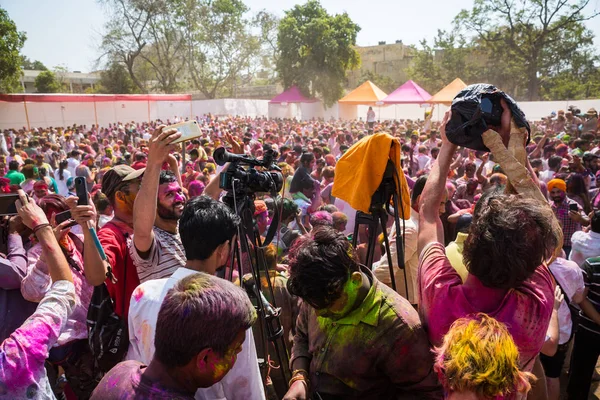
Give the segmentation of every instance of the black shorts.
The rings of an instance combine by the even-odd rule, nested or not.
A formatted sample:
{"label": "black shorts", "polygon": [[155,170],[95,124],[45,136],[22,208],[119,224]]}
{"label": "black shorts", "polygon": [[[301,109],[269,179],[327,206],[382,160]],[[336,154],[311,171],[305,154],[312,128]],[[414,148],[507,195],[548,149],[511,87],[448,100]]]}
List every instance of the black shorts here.
{"label": "black shorts", "polygon": [[554,356],[550,357],[540,353],[540,360],[544,368],[545,376],[549,378],[559,378],[561,374],[562,370],[566,357],[570,341],[564,344],[559,345],[556,353]]}

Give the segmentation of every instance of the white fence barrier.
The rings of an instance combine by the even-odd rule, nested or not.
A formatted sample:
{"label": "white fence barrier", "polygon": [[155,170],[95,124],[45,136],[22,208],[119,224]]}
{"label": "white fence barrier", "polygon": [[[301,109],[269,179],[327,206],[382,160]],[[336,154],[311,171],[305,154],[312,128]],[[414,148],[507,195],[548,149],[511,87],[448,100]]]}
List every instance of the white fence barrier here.
{"label": "white fence barrier", "polygon": [[[300,120],[309,120],[313,118],[336,119],[340,118],[346,120],[359,118],[366,119],[368,106],[352,106],[336,104],[326,110],[320,102],[310,103],[272,104],[267,100],[243,99],[188,100],[162,100],[159,95],[152,95],[148,101],[129,101],[127,96],[115,96],[120,99],[113,101],[75,101],[79,97],[74,96],[72,101],[65,95],[48,96],[55,98],[64,99],[64,101],[2,101],[11,95],[0,95],[0,129],[29,127],[69,126],[74,124],[81,125],[91,125],[97,123],[103,126],[116,122],[172,119],[176,116],[181,117],[195,117],[210,113],[219,116],[230,115],[254,117],[287,118],[296,118]],[[538,120],[554,111],[567,110],[569,105],[575,105],[584,112],[593,107],[600,111],[600,100],[583,100],[579,101],[518,102],[529,120]],[[373,106],[378,120],[406,119],[424,119],[425,108],[418,105],[393,105],[383,107]],[[435,106],[433,120],[442,120],[446,106]]]}

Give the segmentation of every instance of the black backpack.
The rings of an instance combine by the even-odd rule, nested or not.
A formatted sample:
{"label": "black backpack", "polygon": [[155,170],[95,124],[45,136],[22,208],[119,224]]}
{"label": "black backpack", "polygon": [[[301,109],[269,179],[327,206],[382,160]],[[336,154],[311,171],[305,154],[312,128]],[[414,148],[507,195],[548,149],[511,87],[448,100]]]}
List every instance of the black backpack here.
{"label": "black backpack", "polygon": [[[96,367],[103,372],[107,372],[124,359],[128,349],[129,343],[128,327],[127,320],[120,317],[115,313],[115,305],[110,295],[106,283],[100,285],[95,287],[92,296],[88,311],[87,318],[88,336],[89,346],[96,363]],[[125,251],[124,266],[123,293],[125,293],[126,285],[127,251]],[[107,274],[107,278],[115,281],[110,265]],[[124,299],[122,309],[122,315],[124,315],[125,301]]]}

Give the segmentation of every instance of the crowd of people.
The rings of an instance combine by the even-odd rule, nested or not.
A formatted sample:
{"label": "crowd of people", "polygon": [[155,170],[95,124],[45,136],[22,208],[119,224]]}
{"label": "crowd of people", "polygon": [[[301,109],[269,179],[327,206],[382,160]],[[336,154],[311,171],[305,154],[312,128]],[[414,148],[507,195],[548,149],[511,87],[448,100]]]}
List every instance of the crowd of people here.
{"label": "crowd of people", "polygon": [[[196,117],[203,136],[175,145],[181,133],[167,126],[180,120],[88,126],[7,129],[0,136],[0,193],[18,195],[16,215],[2,217],[0,251],[0,397],[15,399],[438,399],[560,399],[588,399],[600,350],[600,126],[596,109],[559,111],[531,124],[531,134],[513,124],[509,108],[504,108],[502,124],[482,135],[489,152],[458,148],[444,135],[449,112],[441,122],[431,121],[429,112],[424,120],[376,121],[373,113],[355,121],[308,121],[208,115]],[[335,166],[354,150],[375,138],[387,138],[397,145],[407,192],[399,193],[408,206],[400,227],[389,217],[385,232],[361,224],[355,234],[356,210],[338,191],[335,178],[349,173]],[[259,159],[272,150],[284,181],[280,193],[252,193],[252,226],[261,245],[240,246],[248,236],[241,217],[223,198],[220,176],[231,164],[217,165],[212,155],[218,147]],[[266,300],[277,307],[284,351],[264,341],[267,321],[256,311],[260,297],[252,290],[254,278]],[[76,178],[83,179],[90,198],[82,202],[74,190]],[[272,243],[262,243],[273,226],[276,230]],[[398,263],[397,243],[405,260]],[[368,190],[357,181],[355,190]],[[69,210],[69,219],[56,218]],[[368,246],[374,235],[375,250]]]}

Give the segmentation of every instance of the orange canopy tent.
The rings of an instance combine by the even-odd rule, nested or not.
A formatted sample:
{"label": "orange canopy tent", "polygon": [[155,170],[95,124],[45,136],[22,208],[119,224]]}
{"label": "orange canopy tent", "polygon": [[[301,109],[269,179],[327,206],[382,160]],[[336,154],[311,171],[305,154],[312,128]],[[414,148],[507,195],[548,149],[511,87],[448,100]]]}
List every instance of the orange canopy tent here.
{"label": "orange canopy tent", "polygon": [[467,86],[460,78],[456,78],[456,79],[436,93],[428,100],[425,102],[431,104],[441,104],[449,106],[451,105],[454,98],[457,94]]}
{"label": "orange canopy tent", "polygon": [[352,105],[382,105],[381,101],[388,95],[370,81],[366,81],[361,85],[338,101],[338,103]]}

